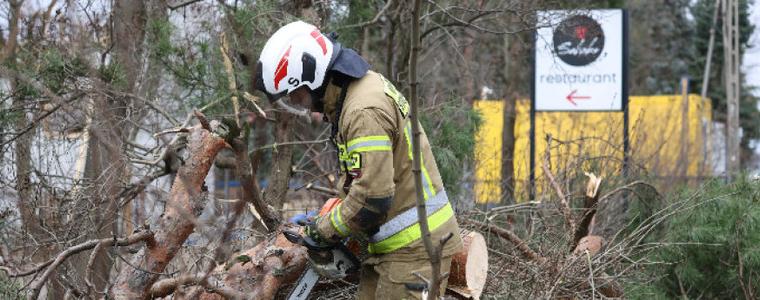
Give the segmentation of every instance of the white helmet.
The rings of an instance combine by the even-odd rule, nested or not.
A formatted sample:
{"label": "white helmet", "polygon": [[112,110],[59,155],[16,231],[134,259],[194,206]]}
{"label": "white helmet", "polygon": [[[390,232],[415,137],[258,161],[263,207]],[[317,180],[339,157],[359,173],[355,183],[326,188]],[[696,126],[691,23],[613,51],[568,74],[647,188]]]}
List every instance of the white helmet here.
{"label": "white helmet", "polygon": [[260,55],[257,68],[257,78],[256,87],[267,95],[270,101],[274,101],[300,87],[306,84],[312,91],[321,87],[325,79],[330,64],[334,57],[334,50],[339,51],[330,39],[321,33],[317,27],[301,21],[295,21],[280,28],[268,39]]}

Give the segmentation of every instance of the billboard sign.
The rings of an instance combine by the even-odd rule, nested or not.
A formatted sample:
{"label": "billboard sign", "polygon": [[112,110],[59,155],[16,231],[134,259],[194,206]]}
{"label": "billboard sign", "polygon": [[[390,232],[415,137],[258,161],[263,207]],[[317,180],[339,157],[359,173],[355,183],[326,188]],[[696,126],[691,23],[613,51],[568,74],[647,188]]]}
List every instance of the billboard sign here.
{"label": "billboard sign", "polygon": [[622,111],[624,99],[625,64],[624,60],[625,38],[624,14],[622,10],[610,9],[600,10],[555,10],[538,12],[539,27],[536,32],[534,70],[534,98],[536,111]]}

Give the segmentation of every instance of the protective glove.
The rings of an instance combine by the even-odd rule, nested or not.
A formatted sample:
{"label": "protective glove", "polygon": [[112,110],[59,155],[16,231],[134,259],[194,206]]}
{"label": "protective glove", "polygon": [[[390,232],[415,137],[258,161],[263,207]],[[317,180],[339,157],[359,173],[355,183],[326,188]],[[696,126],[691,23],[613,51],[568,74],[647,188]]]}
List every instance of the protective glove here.
{"label": "protective glove", "polygon": [[324,246],[328,246],[331,244],[326,243],[325,239],[321,237],[317,230],[317,225],[319,217],[315,211],[310,211],[305,213],[297,214],[290,218],[288,222],[304,227],[304,234],[307,239],[307,243],[314,244],[312,245],[319,247]]}
{"label": "protective glove", "polygon": [[322,237],[322,235],[318,232],[317,225],[320,217],[316,217],[305,225],[304,232],[305,236],[311,239],[316,245],[321,246],[329,246],[333,244],[326,239]]}
{"label": "protective glove", "polygon": [[317,216],[317,212],[315,211],[309,211],[309,212],[297,214],[290,218],[288,222],[301,226],[306,226],[311,222],[315,220]]}

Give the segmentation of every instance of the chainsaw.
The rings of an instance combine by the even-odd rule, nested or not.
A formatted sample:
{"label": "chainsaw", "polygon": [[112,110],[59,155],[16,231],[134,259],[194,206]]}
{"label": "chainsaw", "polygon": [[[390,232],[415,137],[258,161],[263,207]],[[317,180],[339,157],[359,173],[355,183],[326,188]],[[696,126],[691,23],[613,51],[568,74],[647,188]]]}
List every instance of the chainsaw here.
{"label": "chainsaw", "polygon": [[[292,243],[306,247],[308,254],[309,265],[306,270],[302,273],[293,289],[289,293],[287,300],[305,300],[322,275],[332,279],[338,279],[343,278],[359,269],[360,263],[356,256],[342,243],[330,245],[319,244],[309,237],[293,231],[283,231],[284,236]],[[334,198],[329,200],[321,210],[319,215],[324,215],[331,209],[340,203],[340,199]]]}

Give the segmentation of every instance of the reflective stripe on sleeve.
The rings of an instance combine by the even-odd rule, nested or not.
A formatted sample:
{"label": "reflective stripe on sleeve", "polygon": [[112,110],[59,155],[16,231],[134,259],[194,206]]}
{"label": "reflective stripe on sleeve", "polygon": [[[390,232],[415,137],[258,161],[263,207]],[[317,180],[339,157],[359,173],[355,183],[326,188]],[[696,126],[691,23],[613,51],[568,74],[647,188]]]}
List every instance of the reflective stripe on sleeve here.
{"label": "reflective stripe on sleeve", "polygon": [[391,141],[389,137],[385,135],[379,135],[377,136],[368,136],[357,138],[352,140],[347,143],[347,153],[361,152],[380,151],[392,151],[392,145]]}
{"label": "reflective stripe on sleeve", "polygon": [[343,203],[341,203],[333,209],[330,214],[330,220],[333,226],[339,234],[343,237],[349,236],[350,231],[343,221],[341,214],[341,210]]}

